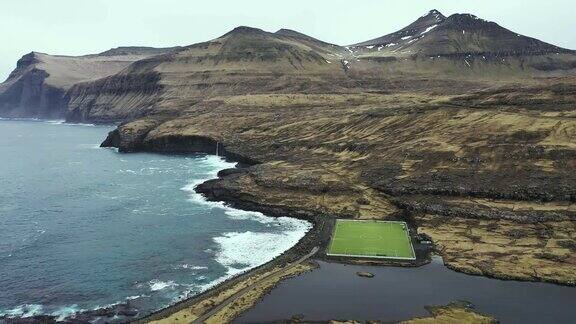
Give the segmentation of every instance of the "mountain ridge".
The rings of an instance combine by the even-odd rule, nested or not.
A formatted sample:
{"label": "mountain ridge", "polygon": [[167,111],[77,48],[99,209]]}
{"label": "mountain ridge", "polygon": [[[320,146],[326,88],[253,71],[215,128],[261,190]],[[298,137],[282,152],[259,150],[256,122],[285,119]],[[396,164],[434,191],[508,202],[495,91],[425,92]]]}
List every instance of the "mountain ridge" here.
{"label": "mountain ridge", "polygon": [[396,32],[366,41],[350,45],[349,48],[360,50],[364,52],[368,49],[377,51],[390,56],[415,55],[442,56],[460,54],[470,54],[479,55],[492,53],[505,55],[526,54],[576,53],[572,50],[563,48],[529,37],[511,31],[494,22],[488,21],[471,14],[453,14],[447,17],[436,10],[432,10],[427,14],[421,17],[414,22]]}
{"label": "mountain ridge", "polygon": [[565,74],[576,69],[576,52],[565,49],[514,33],[496,24],[469,14],[456,14],[446,17],[437,10],[432,10],[400,30],[371,40],[344,47],[326,42],[291,29],[281,29],[271,32],[248,26],[239,26],[212,40],[181,47],[157,48],[134,46],[117,47],[100,53],[80,56],[61,56],[32,52],[22,57],[6,81],[0,85],[0,117],[70,117],[76,121],[112,121],[125,120],[146,114],[153,110],[175,113],[194,103],[213,96],[249,93],[326,93],[390,91],[394,89],[426,89],[420,80],[434,80],[434,87],[452,83],[450,78],[457,77],[471,85],[479,78],[488,79],[496,77],[509,79],[528,78],[548,74]]}

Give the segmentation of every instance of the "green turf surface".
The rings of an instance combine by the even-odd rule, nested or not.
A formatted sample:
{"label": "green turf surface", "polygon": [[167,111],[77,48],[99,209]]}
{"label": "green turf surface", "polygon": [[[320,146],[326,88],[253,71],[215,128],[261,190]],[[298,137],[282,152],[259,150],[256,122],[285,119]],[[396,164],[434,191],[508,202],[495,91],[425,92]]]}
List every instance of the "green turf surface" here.
{"label": "green turf surface", "polygon": [[406,224],[403,222],[381,221],[361,221],[337,220],[329,249],[328,255],[339,255],[380,258],[403,259],[415,259],[414,251],[411,243]]}

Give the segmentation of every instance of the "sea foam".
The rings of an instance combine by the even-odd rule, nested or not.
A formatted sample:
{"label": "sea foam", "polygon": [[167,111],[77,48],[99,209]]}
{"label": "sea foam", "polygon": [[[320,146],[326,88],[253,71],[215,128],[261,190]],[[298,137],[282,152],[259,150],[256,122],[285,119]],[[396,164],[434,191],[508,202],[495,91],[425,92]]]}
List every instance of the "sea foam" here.
{"label": "sea foam", "polygon": [[263,264],[280,255],[298,242],[310,228],[309,223],[302,223],[297,226],[280,233],[260,233],[248,231],[244,232],[230,232],[213,239],[218,244],[220,248],[216,255],[216,260],[227,268],[227,275],[235,275]]}
{"label": "sea foam", "polygon": [[239,210],[231,207],[222,202],[207,201],[205,197],[195,191],[196,186],[206,181],[217,177],[217,173],[221,170],[234,167],[234,163],[226,162],[223,158],[216,156],[206,156],[205,159],[212,168],[204,173],[204,178],[195,180],[180,189],[190,194],[189,201],[212,208],[222,209],[229,219],[240,220],[252,220],[278,229],[276,233],[247,231],[243,232],[229,232],[213,238],[214,242],[218,244],[218,248],[215,254],[216,261],[227,268],[227,274],[206,284],[194,287],[179,298],[188,297],[191,292],[197,293],[207,290],[234,276],[266,263],[285,252],[293,246],[312,228],[312,224],[306,221],[287,217],[269,217],[259,212]]}
{"label": "sea foam", "polygon": [[20,317],[25,318],[34,316],[42,314],[43,306],[38,304],[24,304],[8,310],[0,311],[0,315],[5,315],[10,318],[13,317]]}
{"label": "sea foam", "polygon": [[217,208],[222,209],[227,216],[231,219],[240,220],[253,220],[262,223],[269,223],[274,222],[274,218],[266,216],[259,212],[239,210],[228,206],[222,202],[215,202],[206,200],[205,197],[195,191],[196,186],[208,180],[216,178],[219,171],[224,169],[236,167],[236,163],[231,163],[218,156],[206,156],[205,160],[211,168],[210,170],[206,171],[201,179],[196,179],[180,189],[190,194],[189,199],[193,203],[202,205],[211,208]]}
{"label": "sea foam", "polygon": [[85,310],[79,308],[78,305],[74,304],[72,305],[65,306],[51,313],[51,315],[57,317],[56,320],[58,321],[62,321],[67,318],[73,316],[73,315],[83,311]]}
{"label": "sea foam", "polygon": [[205,181],[217,177],[217,173],[222,169],[234,167],[235,164],[227,162],[218,156],[206,156],[206,162],[214,168],[206,172],[206,178],[195,180],[180,189],[189,192],[191,202],[213,208],[222,209],[228,218],[236,220],[250,220],[265,224],[279,229],[279,233],[239,232],[231,232],[212,238],[219,246],[219,250],[216,254],[216,260],[227,268],[227,277],[240,273],[263,264],[278,256],[296,244],[312,226],[309,222],[287,217],[269,217],[260,212],[239,210],[231,207],[222,202],[207,201],[205,197],[195,191],[195,187]]}
{"label": "sea foam", "polygon": [[155,279],[154,279],[149,282],[150,290],[153,291],[157,291],[162,290],[168,288],[173,288],[177,286],[177,284],[173,281],[162,281]]}

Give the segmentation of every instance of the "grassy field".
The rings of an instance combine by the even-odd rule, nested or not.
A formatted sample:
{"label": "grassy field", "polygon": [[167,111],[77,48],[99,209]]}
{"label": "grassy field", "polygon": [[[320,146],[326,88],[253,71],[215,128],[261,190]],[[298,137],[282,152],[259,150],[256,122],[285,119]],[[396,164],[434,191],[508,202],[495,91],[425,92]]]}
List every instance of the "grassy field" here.
{"label": "grassy field", "polygon": [[415,256],[408,232],[407,225],[403,222],[387,221],[363,221],[337,220],[329,250],[328,255],[365,257],[372,258],[409,259],[414,260]]}

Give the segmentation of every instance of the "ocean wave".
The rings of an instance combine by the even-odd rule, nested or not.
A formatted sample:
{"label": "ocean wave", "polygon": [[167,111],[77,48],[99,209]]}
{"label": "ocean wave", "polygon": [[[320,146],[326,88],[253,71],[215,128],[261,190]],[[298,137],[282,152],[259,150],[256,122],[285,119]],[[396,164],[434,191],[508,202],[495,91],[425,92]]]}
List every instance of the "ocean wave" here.
{"label": "ocean wave", "polygon": [[[216,255],[216,260],[221,264],[227,268],[227,275],[235,275],[250,269],[261,265],[280,255],[298,242],[312,226],[306,222],[302,222],[298,228],[293,228],[287,231],[280,233],[261,233],[248,231],[244,232],[230,232],[218,237],[213,238],[220,248]],[[258,253],[253,252],[258,251]]]}
{"label": "ocean wave", "polygon": [[65,124],[65,120],[46,120],[43,122],[50,124],[58,125]]}
{"label": "ocean wave", "polygon": [[[219,246],[216,256],[216,261],[226,267],[227,271],[225,275],[207,283],[203,284],[193,284],[188,286],[189,289],[180,296],[174,299],[175,302],[203,292],[212,288],[225,281],[249,270],[266,263],[285,252],[297,243],[312,227],[311,223],[287,217],[281,217],[277,220],[287,225],[288,230],[281,233],[260,233],[248,231],[244,232],[231,232],[212,238]],[[258,250],[258,254],[253,252]]]}
{"label": "ocean wave", "polygon": [[211,208],[216,208],[223,209],[225,214],[231,219],[240,220],[251,220],[266,224],[274,223],[274,218],[266,216],[260,212],[240,210],[227,206],[224,202],[216,201],[218,202],[206,200],[204,196],[195,191],[196,186],[208,180],[216,178],[219,171],[225,169],[235,167],[235,163],[226,162],[223,158],[216,156],[206,156],[205,160],[212,168],[205,173],[205,178],[194,180],[180,189],[190,194],[189,199],[191,202]]}
{"label": "ocean wave", "polygon": [[276,219],[265,215],[259,212],[247,211],[236,209],[226,206],[224,212],[230,219],[239,220],[251,220],[259,222],[264,224],[268,224],[279,223]]}
{"label": "ocean wave", "polygon": [[73,316],[73,315],[83,311],[85,310],[79,308],[77,304],[72,304],[74,305],[70,305],[62,307],[55,311],[50,314],[51,315],[55,317],[57,321],[62,321],[67,318]]}
{"label": "ocean wave", "polygon": [[11,121],[41,121],[41,119],[37,118],[18,117],[17,117],[0,117],[0,120]]}
{"label": "ocean wave", "polygon": [[[137,299],[141,298],[150,297],[150,295],[133,295],[135,296],[130,296],[126,297],[127,302],[128,301]],[[120,303],[114,303],[116,304],[112,304],[112,306],[119,304]]]}
{"label": "ocean wave", "polygon": [[66,120],[62,119],[44,119],[38,118],[18,117],[14,117],[6,118],[0,117],[0,120],[11,121],[31,121],[45,123],[55,125],[59,125],[80,126],[85,126],[92,127],[96,126],[95,124],[91,123],[67,123]]}
{"label": "ocean wave", "polygon": [[65,123],[66,125],[75,126],[93,127],[97,126],[95,125],[97,124],[87,123]]}
{"label": "ocean wave", "polygon": [[122,173],[124,173],[137,174],[138,172],[134,170],[128,169],[124,170],[120,170],[117,172]]}
{"label": "ocean wave", "polygon": [[189,183],[181,188],[182,191],[189,193],[189,200],[194,203],[205,206],[211,208],[220,208],[225,209],[228,207],[222,202],[215,202],[206,200],[204,196],[196,192],[195,189],[198,185],[209,180],[217,178],[218,172],[223,169],[232,168],[237,164],[228,162],[224,159],[218,156],[210,155],[203,157],[203,161],[210,167],[202,173],[202,178],[193,180]]}
{"label": "ocean wave", "polygon": [[44,306],[39,304],[24,304],[8,310],[0,311],[0,316],[6,316],[9,318],[27,318],[40,315],[48,315],[56,317],[56,321],[61,321],[79,312],[84,311],[75,304],[61,307],[51,312],[45,312]]}
{"label": "ocean wave", "polygon": [[205,266],[196,266],[188,264],[180,264],[174,267],[176,269],[180,269],[197,270],[204,270],[209,268]]}
{"label": "ocean wave", "polygon": [[202,285],[191,285],[178,300],[207,290],[241,273],[270,261],[292,247],[312,228],[312,224],[306,221],[285,217],[269,217],[259,212],[239,210],[231,207],[222,202],[209,201],[202,195],[195,191],[196,186],[206,181],[217,177],[217,173],[223,169],[235,167],[234,163],[226,162],[223,158],[216,156],[205,156],[206,160],[213,168],[205,173],[206,177],[192,181],[180,189],[189,193],[189,200],[194,203],[203,205],[212,208],[218,208],[223,209],[225,214],[231,219],[240,220],[250,220],[278,227],[282,230],[278,233],[247,232],[228,232],[212,239],[220,246],[215,253],[216,261],[227,268],[227,272],[224,276]]}
{"label": "ocean wave", "polygon": [[162,290],[168,288],[173,288],[179,285],[174,282],[175,281],[163,281],[155,279],[154,279],[150,281],[149,282],[150,290],[153,291],[157,291]]}
{"label": "ocean wave", "polygon": [[43,120],[43,122],[56,125],[60,125],[77,126],[82,126],[93,127],[97,125],[90,123],[73,123],[67,122],[64,120]]}
{"label": "ocean wave", "polygon": [[99,146],[101,145],[97,143],[95,144],[79,144],[78,147],[80,147],[82,149],[101,149],[103,148]]}
{"label": "ocean wave", "polygon": [[10,318],[13,317],[18,317],[25,318],[34,316],[41,315],[43,310],[43,306],[39,304],[24,304],[11,309],[0,311],[0,316],[6,316]]}

